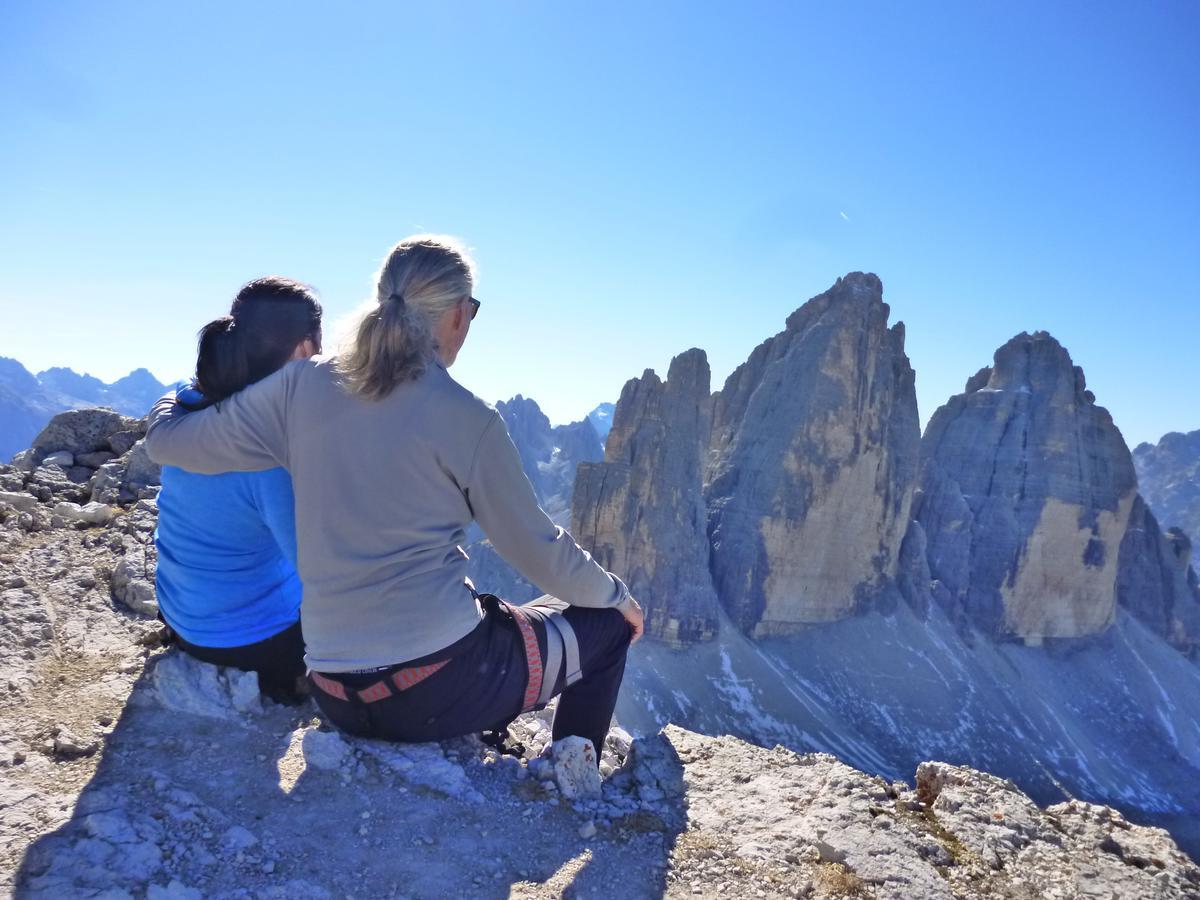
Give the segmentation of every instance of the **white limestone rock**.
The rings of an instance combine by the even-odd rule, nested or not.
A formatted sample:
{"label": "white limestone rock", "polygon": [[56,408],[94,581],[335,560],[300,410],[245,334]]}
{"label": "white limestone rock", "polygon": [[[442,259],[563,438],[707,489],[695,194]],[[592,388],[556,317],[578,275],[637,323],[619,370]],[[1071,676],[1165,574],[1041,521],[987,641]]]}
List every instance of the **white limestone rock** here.
{"label": "white limestone rock", "polygon": [[102,525],[107,523],[115,513],[112,507],[107,504],[93,501],[82,505],[71,502],[61,502],[56,504],[51,513],[69,522],[77,522],[92,525]]}
{"label": "white limestone rock", "polygon": [[304,732],[302,739],[303,754],[306,764],[315,768],[328,771],[334,771],[340,769],[347,759],[350,749],[347,744],[337,732],[312,729]]}
{"label": "white limestone rock", "polygon": [[554,779],[563,795],[568,799],[597,799],[601,793],[601,782],[595,748],[590,740],[576,736],[570,736],[553,743],[553,761]]}
{"label": "white limestone rock", "polygon": [[[168,709],[208,718],[236,721],[241,719],[241,714],[261,712],[261,702],[257,694],[257,677],[254,673],[214,666],[200,661],[180,651],[172,651],[160,656],[152,669],[150,677],[158,702]],[[249,694],[252,685],[255,693],[253,697]]]}
{"label": "white limestone rock", "polygon": [[27,493],[10,491],[0,491],[0,504],[6,505],[22,512],[31,513],[37,509],[39,505],[38,499],[32,495]]}
{"label": "white limestone rock", "polygon": [[152,547],[131,542],[127,546],[126,553],[114,569],[112,579],[112,590],[113,596],[131,610],[142,615],[153,617],[157,615],[158,607],[154,583],[155,573],[155,562]]}

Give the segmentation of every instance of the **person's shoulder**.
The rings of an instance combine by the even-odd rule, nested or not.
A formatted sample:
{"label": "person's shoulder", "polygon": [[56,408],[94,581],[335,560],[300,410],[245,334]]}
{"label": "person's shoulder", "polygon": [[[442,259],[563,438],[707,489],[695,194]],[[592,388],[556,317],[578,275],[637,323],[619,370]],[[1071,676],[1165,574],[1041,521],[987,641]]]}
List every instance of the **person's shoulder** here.
{"label": "person's shoulder", "polygon": [[276,375],[291,381],[317,377],[328,378],[334,376],[333,357],[313,357],[309,358],[292,360],[284,364],[278,371]]}
{"label": "person's shoulder", "polygon": [[481,429],[487,426],[498,414],[493,405],[480,398],[456,381],[445,368],[437,364],[432,364],[422,378],[432,392],[436,392],[439,408],[455,418],[472,423]]}

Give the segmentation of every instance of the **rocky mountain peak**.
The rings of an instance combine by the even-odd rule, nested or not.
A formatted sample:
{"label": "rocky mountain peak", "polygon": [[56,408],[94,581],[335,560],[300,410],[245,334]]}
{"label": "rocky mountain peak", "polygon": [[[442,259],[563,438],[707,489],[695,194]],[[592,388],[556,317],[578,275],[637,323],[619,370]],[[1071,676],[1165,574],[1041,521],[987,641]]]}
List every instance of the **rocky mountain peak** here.
{"label": "rocky mountain peak", "polygon": [[167,391],[167,385],[161,383],[145,368],[138,369],[109,385],[90,375],[82,375],[66,367],[49,368],[34,376],[16,360],[0,358],[0,461],[30,446],[33,437],[58,413],[69,409],[104,406],[135,418],[145,415],[155,400]]}
{"label": "rocky mountain peak", "polygon": [[1172,432],[1165,435],[1155,444],[1143,443],[1134,450],[1133,457],[1138,476],[1139,489],[1160,522],[1167,526],[1179,527],[1194,539],[1200,537],[1200,429],[1189,433]]}
{"label": "rocky mountain peak", "polygon": [[714,580],[724,605],[738,626],[759,635],[786,633],[815,623],[843,618],[893,588],[917,467],[919,434],[914,375],[903,348],[903,328],[888,328],[889,307],[882,301],[882,284],[874,274],[851,273],[792,313],[785,330],[758,346],[715,397],[706,490]]}
{"label": "rocky mountain peak", "polygon": [[[575,526],[577,538],[594,549],[622,547],[610,556],[615,572],[628,573],[655,557],[654,570],[685,577],[681,565],[663,566],[660,535],[622,544],[613,527],[652,520],[656,531],[672,527],[679,536],[673,552],[690,562],[708,559],[716,595],[739,628],[760,635],[781,634],[819,622],[835,620],[892,591],[917,468],[919,432],[912,370],[903,350],[903,329],[890,327],[877,276],[853,272],[791,314],[783,331],[764,342],[730,375],[721,391],[710,396],[708,358],[697,349],[676,356],[664,383],[652,370],[626,384],[615,412],[604,465],[580,471]],[[670,580],[648,579],[641,597],[651,611],[676,603]],[[706,606],[712,593],[694,571],[687,578]],[[707,625],[686,634],[709,634]],[[656,519],[638,511],[656,508]]]}
{"label": "rocky mountain peak", "polygon": [[1194,601],[1180,553],[1162,533],[1140,497],[1131,454],[1107,410],[1097,405],[1081,368],[1074,364],[1067,349],[1045,331],[1016,335],[996,351],[993,364],[969,380],[966,389],[934,413],[922,441],[922,487],[916,515],[928,541],[927,556],[936,591],[971,622],[998,637],[1017,637],[1029,642],[1094,635],[1109,629],[1120,602],[1164,634],[1174,634],[1179,646],[1190,646]]}
{"label": "rocky mountain peak", "polygon": [[694,348],[674,358],[665,383],[651,370],[625,384],[613,420],[603,463],[583,464],[577,468],[572,533],[585,547],[589,547],[601,564],[626,578],[630,588],[647,609],[647,633],[677,646],[712,636],[717,626],[717,599],[709,575],[709,559],[702,485],[702,454],[707,441],[710,371],[705,352]]}
{"label": "rocky mountain peak", "polygon": [[1074,365],[1066,348],[1045,330],[1031,333],[1024,332],[1011,339],[996,351],[993,366],[982,371],[987,373],[986,383],[976,385],[974,389],[1009,390],[1023,390],[1054,398],[1056,402],[1090,404],[1095,402],[1094,394],[1087,390],[1083,369]]}
{"label": "rocky mountain peak", "polygon": [[25,392],[36,391],[39,387],[36,377],[31,373],[17,360],[0,356],[0,386],[5,386],[16,392]]}

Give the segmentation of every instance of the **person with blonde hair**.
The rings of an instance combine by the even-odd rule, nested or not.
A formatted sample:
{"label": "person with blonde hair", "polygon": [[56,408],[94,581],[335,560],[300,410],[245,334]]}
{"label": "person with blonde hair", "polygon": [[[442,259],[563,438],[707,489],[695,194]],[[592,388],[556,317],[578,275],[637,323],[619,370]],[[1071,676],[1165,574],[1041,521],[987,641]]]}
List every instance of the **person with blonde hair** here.
{"label": "person with blonde hair", "polygon": [[[389,253],[377,277],[376,294],[345,348],[333,358],[298,360],[208,409],[190,413],[170,394],[155,404],[145,445],[152,459],[201,474],[286,467],[294,482],[298,568],[304,588],[301,619],[308,669],[321,710],[336,726],[350,733],[401,741],[426,741],[503,728],[522,711],[541,707],[561,693],[552,736],[580,735],[600,749],[610,724],[630,642],[642,634],[643,612],[619,577],[604,570],[540,509],[503,421],[495,409],[456,383],[447,371],[460,353],[480,304],[474,297],[474,265],[465,249],[453,238],[422,234],[401,240]],[[522,607],[476,591],[466,575],[465,528],[476,521],[499,554],[548,595]]]}

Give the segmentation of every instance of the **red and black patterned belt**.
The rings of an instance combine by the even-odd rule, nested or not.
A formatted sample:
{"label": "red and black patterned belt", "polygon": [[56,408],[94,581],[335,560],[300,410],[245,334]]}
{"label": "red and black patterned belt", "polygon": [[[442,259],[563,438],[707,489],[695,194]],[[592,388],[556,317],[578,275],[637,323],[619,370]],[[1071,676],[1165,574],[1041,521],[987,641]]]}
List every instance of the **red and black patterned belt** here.
{"label": "red and black patterned belt", "polygon": [[309,674],[314,684],[328,694],[343,701],[350,702],[356,699],[364,703],[371,703],[391,697],[397,693],[404,691],[429,678],[451,661],[447,659],[428,665],[402,668],[392,673],[386,678],[359,690],[349,689],[339,681],[311,670]]}

